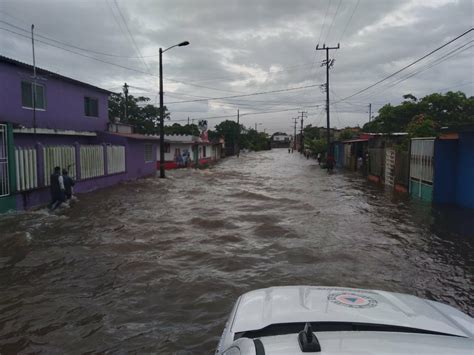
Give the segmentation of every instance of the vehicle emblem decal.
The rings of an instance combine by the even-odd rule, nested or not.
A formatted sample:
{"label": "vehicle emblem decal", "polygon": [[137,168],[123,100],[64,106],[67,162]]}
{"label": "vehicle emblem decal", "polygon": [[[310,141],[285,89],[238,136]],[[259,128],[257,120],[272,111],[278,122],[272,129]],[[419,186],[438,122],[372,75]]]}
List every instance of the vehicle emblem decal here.
{"label": "vehicle emblem decal", "polygon": [[369,296],[352,293],[340,292],[338,293],[331,293],[327,296],[329,301],[338,305],[344,306],[352,308],[371,308],[377,306],[377,301]]}

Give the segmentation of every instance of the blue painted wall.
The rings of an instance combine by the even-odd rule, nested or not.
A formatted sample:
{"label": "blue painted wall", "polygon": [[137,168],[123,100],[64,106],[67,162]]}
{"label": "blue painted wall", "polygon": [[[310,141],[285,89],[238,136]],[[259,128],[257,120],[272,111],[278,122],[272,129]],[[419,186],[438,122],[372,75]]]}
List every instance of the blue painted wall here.
{"label": "blue painted wall", "polygon": [[433,201],[439,203],[456,203],[456,184],[457,170],[458,148],[458,140],[436,140],[434,148],[434,176]]}
{"label": "blue painted wall", "polygon": [[440,203],[456,204],[463,207],[474,208],[474,132],[459,133],[459,140],[435,140],[434,180],[433,201]]}
{"label": "blue painted wall", "polygon": [[335,153],[336,167],[338,168],[342,168],[344,165],[344,146],[342,143],[338,142],[333,145],[335,145],[334,149]]}
{"label": "blue painted wall", "polygon": [[465,207],[474,208],[474,132],[470,132],[468,133],[459,133],[458,154],[458,166],[456,199],[458,204]]}

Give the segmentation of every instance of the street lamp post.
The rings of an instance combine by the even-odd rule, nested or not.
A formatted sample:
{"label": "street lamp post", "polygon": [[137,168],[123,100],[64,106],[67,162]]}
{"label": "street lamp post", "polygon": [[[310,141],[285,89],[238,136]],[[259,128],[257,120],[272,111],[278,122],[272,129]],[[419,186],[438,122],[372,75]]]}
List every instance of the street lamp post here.
{"label": "street lamp post", "polygon": [[175,47],[180,46],[186,46],[190,44],[187,40],[176,45],[167,48],[163,50],[160,47],[159,52],[159,66],[160,88],[160,178],[165,178],[164,154],[165,147],[164,136],[164,116],[163,93],[163,77],[162,58],[162,54],[167,51]]}

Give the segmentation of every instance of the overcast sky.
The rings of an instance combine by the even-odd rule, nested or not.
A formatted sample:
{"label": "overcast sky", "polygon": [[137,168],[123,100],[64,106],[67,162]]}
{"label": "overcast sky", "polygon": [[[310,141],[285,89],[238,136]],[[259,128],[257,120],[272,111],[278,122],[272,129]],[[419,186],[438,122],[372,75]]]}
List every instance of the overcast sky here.
{"label": "overcast sky", "polygon": [[[376,82],[473,27],[474,16],[472,0],[251,0],[247,1],[219,0],[142,0],[8,1],[0,0],[0,54],[31,64],[31,41],[27,38],[30,27],[34,22],[38,41],[36,45],[36,63],[40,67],[114,91],[120,91],[124,82],[129,83],[131,94],[149,96],[154,103],[158,98],[158,50],[188,40],[190,46],[174,48],[164,54],[165,102],[171,112],[171,122],[191,119],[208,118],[210,128],[240,109],[242,123],[249,127],[259,123],[259,130],[292,132],[292,119],[302,110],[309,112],[305,123],[325,125],[325,94],[319,86],[325,82],[325,68],[320,67],[325,51],[315,51],[316,43],[341,47],[329,53],[336,60],[330,72],[331,126],[339,128],[367,123],[368,105],[372,103],[373,114],[385,103],[399,104],[402,94],[411,93],[420,98],[428,93],[461,90],[472,96],[474,78],[472,32],[412,67],[367,91],[346,100],[342,99]],[[238,98],[177,103],[178,102],[298,88],[307,88]]]}

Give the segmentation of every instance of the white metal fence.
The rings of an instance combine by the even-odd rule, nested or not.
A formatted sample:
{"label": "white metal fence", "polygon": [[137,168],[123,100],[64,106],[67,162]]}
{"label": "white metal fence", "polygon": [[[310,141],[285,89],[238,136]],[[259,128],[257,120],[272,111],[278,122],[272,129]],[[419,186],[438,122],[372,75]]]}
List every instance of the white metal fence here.
{"label": "white metal fence", "polygon": [[7,129],[7,125],[3,124],[0,124],[0,197],[4,196],[8,196],[10,193],[9,173],[8,160]]}
{"label": "white metal fence", "polygon": [[16,172],[17,191],[24,191],[32,189],[38,187],[37,162],[37,153],[35,148],[21,147],[16,147],[15,150]]}
{"label": "white metal fence", "polygon": [[53,171],[54,167],[58,166],[62,169],[67,169],[70,175],[74,180],[76,177],[76,167],[75,146],[44,146],[44,182],[45,186],[50,186],[50,175]]}
{"label": "white metal fence", "polygon": [[395,167],[396,153],[394,149],[392,148],[389,148],[385,149],[385,167],[384,171],[385,175],[384,181],[387,186],[394,186]]}
{"label": "white metal fence", "polygon": [[434,138],[429,138],[427,139],[411,139],[410,173],[410,177],[419,181],[432,184],[433,182],[433,174]]}
{"label": "white metal fence", "polygon": [[91,178],[105,175],[104,162],[104,150],[102,145],[89,145],[85,146],[81,146],[80,149],[81,176],[81,179]]}
{"label": "white metal fence", "polygon": [[126,171],[125,160],[125,146],[116,146],[110,145],[112,146],[107,146],[107,174],[121,173]]}

